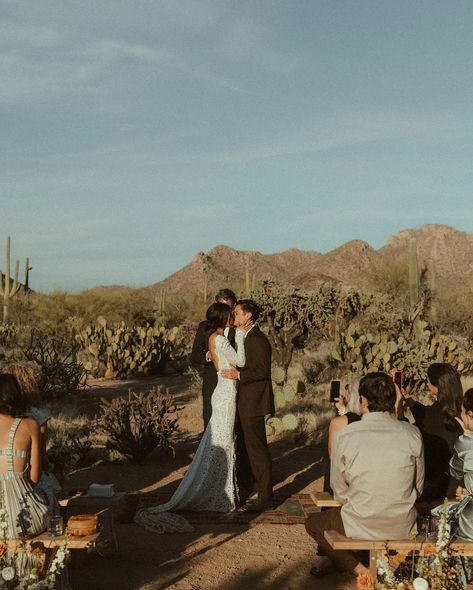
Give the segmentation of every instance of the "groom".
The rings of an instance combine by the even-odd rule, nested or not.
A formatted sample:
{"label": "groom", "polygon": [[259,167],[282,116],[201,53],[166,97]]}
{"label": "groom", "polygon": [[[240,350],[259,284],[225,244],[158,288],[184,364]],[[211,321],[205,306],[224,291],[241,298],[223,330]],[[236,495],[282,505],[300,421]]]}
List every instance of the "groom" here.
{"label": "groom", "polygon": [[[269,505],[273,495],[272,488],[271,459],[266,438],[265,421],[265,415],[274,413],[274,401],[271,377],[271,347],[267,338],[254,324],[259,317],[260,311],[256,303],[248,298],[237,302],[234,311],[235,327],[246,329],[245,344],[245,350],[246,362],[244,367],[222,370],[221,374],[224,378],[239,379],[238,400],[238,416],[242,446],[248,457],[253,481],[255,486],[256,498],[251,498],[241,510],[258,512],[263,510]],[[240,482],[240,486],[248,486],[248,482]]]}

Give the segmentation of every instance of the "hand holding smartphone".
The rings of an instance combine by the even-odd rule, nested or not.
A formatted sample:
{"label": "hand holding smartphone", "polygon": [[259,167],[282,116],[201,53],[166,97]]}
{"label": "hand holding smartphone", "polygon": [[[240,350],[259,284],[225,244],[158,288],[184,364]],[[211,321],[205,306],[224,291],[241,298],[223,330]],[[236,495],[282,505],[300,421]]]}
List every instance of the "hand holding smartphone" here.
{"label": "hand holding smartphone", "polygon": [[331,380],[330,395],[330,401],[331,403],[335,403],[340,397],[340,381],[338,380],[333,380],[332,382]]}

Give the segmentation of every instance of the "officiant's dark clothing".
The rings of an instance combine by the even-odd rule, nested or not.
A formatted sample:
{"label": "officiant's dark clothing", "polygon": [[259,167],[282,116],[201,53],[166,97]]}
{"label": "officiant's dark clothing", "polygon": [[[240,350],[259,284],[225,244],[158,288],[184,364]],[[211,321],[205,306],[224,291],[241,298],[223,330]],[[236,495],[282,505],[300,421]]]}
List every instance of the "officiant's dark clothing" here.
{"label": "officiant's dark clothing", "polygon": [[411,410],[415,420],[415,425],[419,427],[423,438],[425,458],[425,481],[422,499],[429,501],[436,500],[442,502],[446,496],[451,498],[455,497],[455,492],[458,482],[450,476],[449,462],[453,455],[455,442],[463,432],[459,424],[455,423],[450,427],[446,426],[445,419],[438,401],[434,402],[431,406],[426,406],[417,401],[410,404]]}
{"label": "officiant's dark clothing", "polygon": [[[241,436],[249,461],[256,488],[248,491],[257,491],[259,502],[265,502],[272,497],[272,484],[271,459],[266,437],[265,422],[265,415],[274,413],[274,400],[271,376],[271,346],[267,338],[257,327],[252,327],[245,337],[245,351],[246,361],[245,366],[240,369],[240,377],[238,393],[238,416]],[[244,487],[248,487],[248,482],[243,482]],[[244,474],[241,479],[245,479]]]}
{"label": "officiant's dark clothing", "polygon": [[[208,362],[206,357],[208,350],[208,339],[206,334],[207,320],[204,320],[199,324],[193,344],[192,351],[190,357],[190,361],[193,366],[202,370],[202,389],[203,411],[204,431],[209,421],[212,413],[211,400],[212,395],[217,385],[217,373],[214,365],[212,361]],[[235,347],[235,328],[231,327],[229,329],[227,338],[232,346]]]}

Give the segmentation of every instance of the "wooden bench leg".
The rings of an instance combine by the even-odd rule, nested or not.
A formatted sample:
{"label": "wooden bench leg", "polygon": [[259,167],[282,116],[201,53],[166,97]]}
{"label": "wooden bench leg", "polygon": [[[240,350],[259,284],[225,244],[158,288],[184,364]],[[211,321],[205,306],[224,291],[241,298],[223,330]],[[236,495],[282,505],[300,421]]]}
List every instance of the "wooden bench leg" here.
{"label": "wooden bench leg", "polygon": [[374,582],[376,582],[377,578],[377,562],[379,554],[378,550],[372,548],[369,552],[369,567],[370,573]]}

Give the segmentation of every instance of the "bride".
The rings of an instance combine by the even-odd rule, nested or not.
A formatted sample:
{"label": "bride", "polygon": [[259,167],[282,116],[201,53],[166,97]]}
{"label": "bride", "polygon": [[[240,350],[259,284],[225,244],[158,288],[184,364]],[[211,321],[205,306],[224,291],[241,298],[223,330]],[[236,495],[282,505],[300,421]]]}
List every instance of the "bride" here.
{"label": "bride", "polygon": [[234,428],[236,413],[237,381],[221,377],[220,370],[236,366],[241,367],[245,365],[244,339],[246,326],[237,327],[235,338],[236,352],[224,335],[225,328],[231,325],[233,320],[230,307],[224,303],[214,303],[208,308],[206,316],[209,352],[218,373],[218,383],[212,395],[212,415],[190,466],[170,500],[166,503],[141,510],[135,515],[135,522],[154,532],[182,532],[192,530],[191,525],[181,516],[173,513],[182,510],[224,512],[229,512],[235,509],[236,490],[234,473],[235,469],[235,455]]}

